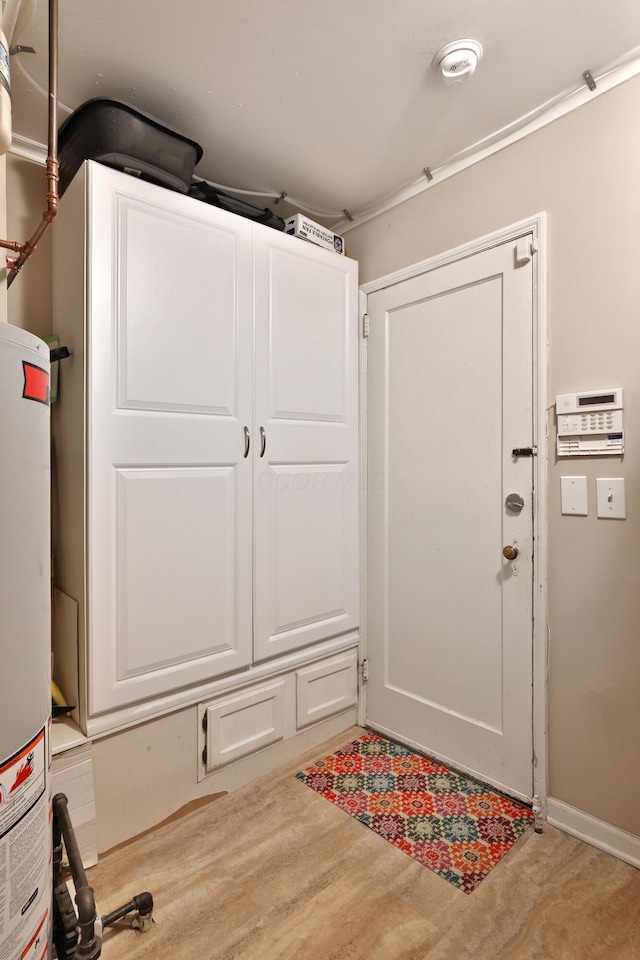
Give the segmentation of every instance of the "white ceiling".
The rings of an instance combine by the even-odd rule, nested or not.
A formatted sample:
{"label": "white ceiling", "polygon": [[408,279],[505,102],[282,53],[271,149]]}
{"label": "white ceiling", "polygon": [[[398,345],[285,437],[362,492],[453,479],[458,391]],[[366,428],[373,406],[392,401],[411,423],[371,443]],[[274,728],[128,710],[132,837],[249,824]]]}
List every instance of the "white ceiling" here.
{"label": "white ceiling", "polygon": [[[563,94],[583,86],[582,73],[588,69],[596,76],[640,47],[640,3],[636,0],[444,0],[437,4],[419,0],[186,0],[59,0],[59,91],[61,103],[72,109],[93,95],[124,99],[199,142],[205,151],[196,172],[204,178],[236,188],[265,192],[253,202],[267,206],[284,190],[298,204],[334,219],[346,207],[354,216],[417,179],[425,166],[434,169]],[[47,88],[47,0],[8,0],[19,13],[12,42],[34,46],[37,55],[18,54],[11,57],[14,134],[42,143],[46,140],[46,95],[35,87]],[[444,87],[430,67],[435,53],[446,43],[466,36],[481,41],[485,54],[475,75],[464,85]]]}

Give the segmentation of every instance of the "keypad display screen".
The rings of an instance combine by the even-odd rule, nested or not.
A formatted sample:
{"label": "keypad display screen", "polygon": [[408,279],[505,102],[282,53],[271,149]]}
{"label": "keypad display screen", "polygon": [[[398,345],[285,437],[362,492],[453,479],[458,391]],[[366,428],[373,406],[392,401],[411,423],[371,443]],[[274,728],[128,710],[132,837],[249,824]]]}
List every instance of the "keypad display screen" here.
{"label": "keypad display screen", "polygon": [[578,398],[578,406],[589,406],[599,404],[613,404],[615,401],[615,394],[598,394],[600,395],[584,396]]}

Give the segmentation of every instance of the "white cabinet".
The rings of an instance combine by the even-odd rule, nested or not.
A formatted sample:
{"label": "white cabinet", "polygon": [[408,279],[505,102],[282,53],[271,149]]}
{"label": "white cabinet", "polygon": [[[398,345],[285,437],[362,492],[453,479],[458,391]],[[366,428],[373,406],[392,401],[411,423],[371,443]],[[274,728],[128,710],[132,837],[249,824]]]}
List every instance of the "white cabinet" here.
{"label": "white cabinet", "polygon": [[87,731],[92,717],[113,714],[116,726],[125,708],[153,700],[155,713],[176,704],[175,694],[274,658],[312,645],[332,637],[354,634],[358,623],[357,396],[357,268],[354,262],[209,206],[93,163],[86,163],[64,195],[54,237],[54,330],[74,354],[61,368],[60,401],[53,413],[58,473],[58,522],[54,542],[57,586],[79,601],[80,720]]}

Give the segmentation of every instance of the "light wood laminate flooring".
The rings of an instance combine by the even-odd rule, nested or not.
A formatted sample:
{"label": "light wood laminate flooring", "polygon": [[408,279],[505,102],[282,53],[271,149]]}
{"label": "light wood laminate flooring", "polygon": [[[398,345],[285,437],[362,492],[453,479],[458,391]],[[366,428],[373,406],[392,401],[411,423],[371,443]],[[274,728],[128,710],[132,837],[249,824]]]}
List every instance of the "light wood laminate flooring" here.
{"label": "light wood laminate flooring", "polygon": [[87,873],[102,915],[147,889],[154,895],[156,926],[147,934],[135,933],[123,920],[106,930],[101,955],[107,960],[424,960],[640,960],[640,871],[549,826],[538,836],[531,828],[471,895],[464,894],[295,779],[294,772],[359,735],[360,728],[353,728],[317,749],[240,789],[109,854]]}

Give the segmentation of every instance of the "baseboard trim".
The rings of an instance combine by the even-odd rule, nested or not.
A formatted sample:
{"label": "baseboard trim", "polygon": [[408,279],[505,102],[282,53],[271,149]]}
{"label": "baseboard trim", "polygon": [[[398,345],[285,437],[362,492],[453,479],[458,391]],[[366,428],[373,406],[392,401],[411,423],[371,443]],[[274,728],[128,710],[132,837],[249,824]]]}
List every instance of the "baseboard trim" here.
{"label": "baseboard trim", "polygon": [[547,822],[551,825],[596,847],[640,869],[640,838],[628,832],[596,818],[559,800],[548,797]]}

